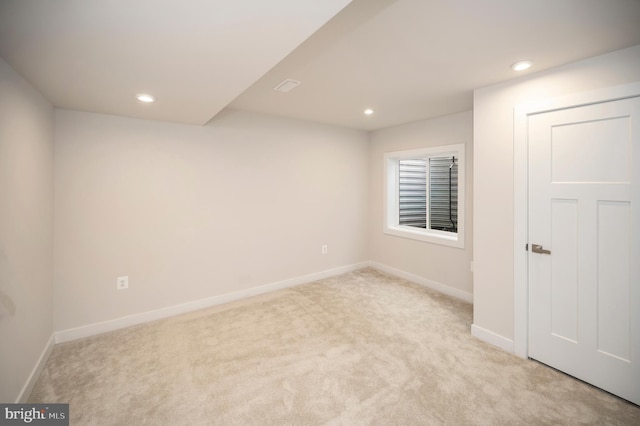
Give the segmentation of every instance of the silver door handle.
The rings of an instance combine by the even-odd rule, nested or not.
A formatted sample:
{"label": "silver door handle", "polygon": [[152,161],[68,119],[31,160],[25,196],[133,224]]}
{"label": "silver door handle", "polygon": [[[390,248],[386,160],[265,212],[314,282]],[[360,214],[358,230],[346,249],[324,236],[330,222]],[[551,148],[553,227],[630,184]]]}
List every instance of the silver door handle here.
{"label": "silver door handle", "polygon": [[543,246],[541,245],[536,244],[532,244],[532,252],[536,253],[545,254],[551,254],[551,251],[549,250],[543,249]]}

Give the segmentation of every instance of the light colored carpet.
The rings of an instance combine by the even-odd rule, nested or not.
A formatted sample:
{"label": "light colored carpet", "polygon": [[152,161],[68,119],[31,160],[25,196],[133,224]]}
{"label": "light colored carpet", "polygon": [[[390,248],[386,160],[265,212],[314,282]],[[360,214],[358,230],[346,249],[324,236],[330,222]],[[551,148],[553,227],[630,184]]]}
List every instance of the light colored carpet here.
{"label": "light colored carpet", "polygon": [[31,396],[30,402],[70,402],[71,425],[471,425],[598,424],[640,425],[640,408],[535,362],[515,357],[470,336],[473,306],[370,269],[362,270],[258,297],[56,346]]}

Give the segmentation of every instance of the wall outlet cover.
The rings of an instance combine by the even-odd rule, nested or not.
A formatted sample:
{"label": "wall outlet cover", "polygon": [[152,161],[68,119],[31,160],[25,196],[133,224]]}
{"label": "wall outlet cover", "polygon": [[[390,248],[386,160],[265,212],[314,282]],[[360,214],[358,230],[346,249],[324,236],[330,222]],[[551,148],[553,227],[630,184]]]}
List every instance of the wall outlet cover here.
{"label": "wall outlet cover", "polygon": [[128,289],[129,284],[128,281],[128,276],[117,277],[117,289],[119,290]]}

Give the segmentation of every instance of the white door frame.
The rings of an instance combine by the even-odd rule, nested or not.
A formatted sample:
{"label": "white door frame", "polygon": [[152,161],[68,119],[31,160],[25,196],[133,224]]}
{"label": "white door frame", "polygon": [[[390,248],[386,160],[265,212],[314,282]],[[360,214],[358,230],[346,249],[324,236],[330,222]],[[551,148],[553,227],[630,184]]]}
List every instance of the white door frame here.
{"label": "white door frame", "polygon": [[513,243],[514,257],[514,328],[513,353],[523,358],[528,358],[528,258],[525,246],[528,242],[528,116],[540,113],[563,109],[640,96],[640,81],[624,85],[582,93],[537,101],[516,106],[514,110],[514,213],[514,239]]}

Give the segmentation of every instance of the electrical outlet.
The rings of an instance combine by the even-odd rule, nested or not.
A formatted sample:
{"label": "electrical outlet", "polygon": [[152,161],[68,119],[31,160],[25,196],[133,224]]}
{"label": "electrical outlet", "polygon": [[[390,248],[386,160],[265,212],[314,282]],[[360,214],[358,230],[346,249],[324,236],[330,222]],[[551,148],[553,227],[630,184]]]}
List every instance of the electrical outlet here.
{"label": "electrical outlet", "polygon": [[326,245],[322,245],[321,249],[321,253],[324,255],[326,255],[328,252],[328,246]]}
{"label": "electrical outlet", "polygon": [[128,289],[129,285],[128,280],[128,276],[117,277],[117,289],[120,290]]}

